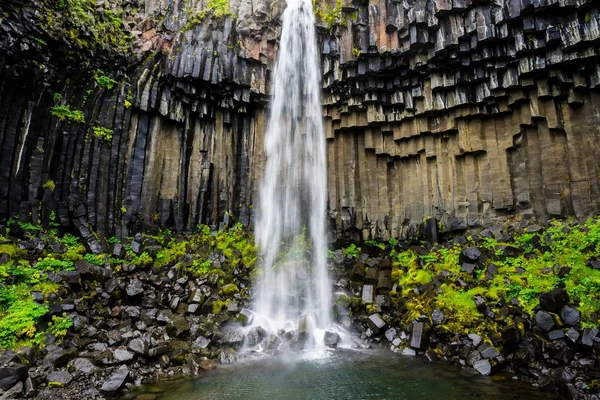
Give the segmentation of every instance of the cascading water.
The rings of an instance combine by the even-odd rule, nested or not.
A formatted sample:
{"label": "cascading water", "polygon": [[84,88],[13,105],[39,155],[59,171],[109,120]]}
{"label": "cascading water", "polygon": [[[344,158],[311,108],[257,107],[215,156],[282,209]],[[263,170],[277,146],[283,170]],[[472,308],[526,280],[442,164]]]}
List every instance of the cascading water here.
{"label": "cascading water", "polygon": [[320,73],[314,24],[315,22],[311,0],[288,0],[282,19],[282,32],[274,74],[270,113],[265,140],[266,168],[262,181],[255,231],[262,261],[261,271],[254,308],[256,324],[271,332],[294,332],[314,339],[317,346],[323,346],[323,336],[330,323],[330,286],[327,272],[325,215],[326,209],[326,179],[325,140],[320,101]]}

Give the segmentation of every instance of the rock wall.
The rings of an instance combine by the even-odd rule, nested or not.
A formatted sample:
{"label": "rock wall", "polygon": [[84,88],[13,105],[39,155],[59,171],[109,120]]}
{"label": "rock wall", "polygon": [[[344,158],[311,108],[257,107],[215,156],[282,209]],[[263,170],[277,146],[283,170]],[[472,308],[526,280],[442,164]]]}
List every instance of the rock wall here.
{"label": "rock wall", "polygon": [[[329,216],[334,237],[412,237],[425,217],[435,217],[442,231],[460,230],[523,214],[540,218],[574,216],[581,218],[600,212],[598,172],[600,67],[598,53],[600,35],[598,6],[592,0],[477,1],[458,0],[317,3],[334,19],[319,25],[323,72],[323,108],[327,131],[329,166]],[[50,80],[39,66],[61,66],[57,55],[22,67],[36,43],[26,22],[33,10],[13,1],[1,7],[9,17],[0,22],[6,35],[0,43],[0,221],[17,214],[25,221],[49,223],[53,210],[63,227],[74,226],[92,240],[92,229],[102,236],[127,236],[144,229],[171,228],[186,232],[199,223],[217,224],[233,218],[250,225],[257,182],[263,164],[262,143],[266,123],[270,73],[275,57],[282,1],[232,0],[225,16],[195,16],[213,6],[207,1],[146,0],[126,3],[129,30],[134,39],[134,59],[114,77],[120,84],[111,89],[99,85],[90,71],[65,72],[53,67]],[[85,123],[61,121],[49,113],[58,104],[84,111]],[[104,127],[113,131],[111,140],[94,135],[93,127]]]}

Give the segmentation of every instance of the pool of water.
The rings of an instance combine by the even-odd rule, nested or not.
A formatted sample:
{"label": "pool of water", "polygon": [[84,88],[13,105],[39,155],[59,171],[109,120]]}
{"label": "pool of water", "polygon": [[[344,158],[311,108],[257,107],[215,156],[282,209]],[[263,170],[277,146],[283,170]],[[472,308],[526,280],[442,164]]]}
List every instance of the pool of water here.
{"label": "pool of water", "polygon": [[513,381],[509,378],[475,376],[459,368],[439,363],[431,363],[422,359],[397,355],[384,350],[349,350],[340,349],[320,352],[314,351],[273,357],[267,356],[246,360],[232,365],[219,366],[216,370],[202,375],[198,378],[163,382],[151,388],[159,400],[232,399],[258,400],[271,399],[293,400],[298,399],[354,399],[443,400],[476,398],[481,399],[556,399],[557,397],[539,392],[526,383]]}

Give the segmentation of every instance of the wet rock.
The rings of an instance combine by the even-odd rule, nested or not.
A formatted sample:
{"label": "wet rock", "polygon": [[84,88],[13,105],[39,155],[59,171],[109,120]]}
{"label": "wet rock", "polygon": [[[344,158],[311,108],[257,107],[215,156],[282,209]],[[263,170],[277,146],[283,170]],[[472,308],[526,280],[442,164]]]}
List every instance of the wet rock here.
{"label": "wet rock", "polygon": [[109,396],[113,396],[122,389],[129,378],[130,374],[129,370],[123,367],[115,371],[111,375],[102,385],[100,389],[101,393]]}
{"label": "wet rock", "polygon": [[480,352],[476,350],[474,350],[469,352],[467,357],[466,357],[465,361],[467,365],[472,367],[474,364],[476,362],[483,359],[483,358]]}
{"label": "wet rock", "polygon": [[98,369],[89,359],[85,358],[76,358],[69,363],[69,368],[72,372],[74,371],[78,371],[84,374],[91,374],[97,371]]}
{"label": "wet rock", "polygon": [[482,341],[482,340],[481,336],[473,333],[469,333],[468,336],[470,340],[471,340],[474,347],[477,347]]}
{"label": "wet rock", "polygon": [[235,330],[227,332],[223,335],[223,336],[221,340],[222,343],[231,345],[236,346],[241,346],[243,342],[245,337],[242,331],[240,330]]}
{"label": "wet rock", "polygon": [[465,263],[474,264],[475,264],[479,261],[481,256],[481,252],[478,248],[474,247],[469,247],[462,250],[460,255],[459,258],[459,262],[461,265]]}
{"label": "wet rock", "polygon": [[7,390],[11,388],[18,382],[22,381],[26,379],[28,375],[28,367],[22,364],[16,364],[16,363],[10,366],[0,367],[0,389]]}
{"label": "wet rock", "polygon": [[234,351],[231,349],[223,349],[219,354],[219,361],[223,364],[231,364],[236,362],[238,358]]}
{"label": "wet rock", "polygon": [[367,322],[367,323],[369,327],[374,333],[378,333],[386,324],[379,314],[373,314],[368,317]]}
{"label": "wet rock", "polygon": [[416,351],[414,349],[410,348],[404,348],[401,353],[402,355],[409,356],[416,356]]}
{"label": "wet rock", "polygon": [[190,328],[190,325],[186,318],[178,314],[175,314],[167,325],[167,331],[170,336],[175,337],[179,337],[189,332]]}
{"label": "wet rock", "polygon": [[136,298],[140,296],[144,293],[143,283],[139,280],[132,280],[128,286],[127,284],[126,291],[127,295],[131,298]]}
{"label": "wet rock", "polygon": [[441,325],[444,319],[444,315],[442,311],[437,309],[433,311],[431,316],[432,322],[435,325]]}
{"label": "wet rock", "polygon": [[492,359],[497,357],[500,355],[498,351],[493,347],[489,345],[484,343],[484,344],[480,345],[478,349],[478,350],[481,354],[483,358],[488,359]]}
{"label": "wet rock", "polygon": [[1,396],[0,395],[0,400],[16,399],[21,398],[23,390],[24,384],[23,386],[23,382],[18,382],[8,390]]}
{"label": "wet rock", "polygon": [[362,300],[363,302],[368,304],[373,303],[374,297],[374,289],[373,285],[365,285],[363,286],[362,295]]}
{"label": "wet rock", "polygon": [[255,346],[259,344],[266,338],[267,334],[266,330],[265,330],[261,327],[255,327],[251,328],[246,337],[247,345],[250,346]]}
{"label": "wet rock", "polygon": [[567,338],[571,340],[572,343],[576,343],[580,336],[580,333],[576,330],[573,328],[571,328],[567,331],[566,336]]}
{"label": "wet rock", "polygon": [[412,327],[412,331],[411,335],[410,344],[411,347],[417,349],[426,349],[428,342],[427,332],[425,330],[425,324],[422,322],[414,322]]}
{"label": "wet rock", "polygon": [[397,334],[396,330],[395,328],[391,328],[387,330],[386,329],[385,335],[386,339],[390,342],[391,342],[396,338]]}
{"label": "wet rock", "polygon": [[26,398],[31,398],[35,396],[36,392],[36,391],[35,387],[31,378],[27,378],[24,382],[23,387],[23,397]]}
{"label": "wet rock", "polygon": [[555,326],[554,320],[552,316],[548,313],[544,311],[538,311],[535,316],[535,320],[537,325],[545,331],[548,332]]}
{"label": "wet rock", "polygon": [[252,322],[254,315],[250,310],[244,308],[239,312],[238,317],[238,319],[245,325],[250,325]]}
{"label": "wet rock", "polygon": [[113,359],[118,363],[125,363],[129,362],[134,359],[135,354],[123,348],[120,348],[113,351]]}
{"label": "wet rock", "polygon": [[78,355],[78,351],[76,348],[64,349],[59,348],[53,351],[47,355],[44,359],[44,365],[50,365],[58,368],[66,364]]}
{"label": "wet rock", "polygon": [[464,272],[468,274],[472,275],[475,270],[476,267],[475,264],[467,263],[463,263],[461,267],[461,272]]}
{"label": "wet rock", "polygon": [[436,352],[432,349],[427,349],[425,353],[425,357],[428,361],[433,362],[434,362],[438,360],[438,356]]}
{"label": "wet rock", "polygon": [[598,334],[599,330],[596,328],[585,328],[582,333],[581,338],[581,343],[586,346],[593,346],[594,344],[594,340]]}
{"label": "wet rock", "polygon": [[340,340],[340,336],[337,333],[329,331],[326,331],[324,337],[325,345],[332,348],[338,347],[337,346]]}
{"label": "wet rock", "polygon": [[67,372],[68,371],[58,370],[59,371],[54,371],[49,374],[46,379],[50,386],[54,386],[63,387],[69,384],[73,379],[72,375]]}
{"label": "wet rock", "polygon": [[211,341],[208,339],[202,336],[198,336],[194,341],[192,344],[192,349],[195,350],[201,350],[207,348]]}
{"label": "wet rock", "polygon": [[473,364],[473,368],[482,375],[489,375],[491,372],[491,366],[490,362],[486,359],[482,359],[482,360],[475,361]]}
{"label": "wet rock", "polygon": [[560,310],[560,314],[561,318],[566,325],[571,326],[575,326],[579,324],[580,322],[580,314],[579,310],[569,306],[565,306]]}
{"label": "wet rock", "polygon": [[142,355],[144,355],[148,353],[149,347],[148,343],[144,340],[140,338],[137,338],[133,339],[128,343],[127,348],[134,353]]}
{"label": "wet rock", "polygon": [[569,303],[569,297],[566,291],[560,287],[549,292],[544,293],[540,295],[540,306],[542,310],[553,312],[557,312]]}

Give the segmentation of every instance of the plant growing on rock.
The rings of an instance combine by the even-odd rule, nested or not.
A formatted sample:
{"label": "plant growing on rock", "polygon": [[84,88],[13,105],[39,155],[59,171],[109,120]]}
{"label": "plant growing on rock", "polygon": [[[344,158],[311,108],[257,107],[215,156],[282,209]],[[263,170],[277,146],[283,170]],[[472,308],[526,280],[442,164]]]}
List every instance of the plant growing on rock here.
{"label": "plant growing on rock", "polygon": [[52,116],[57,117],[60,121],[65,121],[65,120],[78,123],[85,123],[83,112],[78,110],[73,110],[67,105],[58,105],[53,107],[52,107],[50,111]]}

